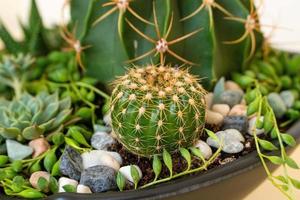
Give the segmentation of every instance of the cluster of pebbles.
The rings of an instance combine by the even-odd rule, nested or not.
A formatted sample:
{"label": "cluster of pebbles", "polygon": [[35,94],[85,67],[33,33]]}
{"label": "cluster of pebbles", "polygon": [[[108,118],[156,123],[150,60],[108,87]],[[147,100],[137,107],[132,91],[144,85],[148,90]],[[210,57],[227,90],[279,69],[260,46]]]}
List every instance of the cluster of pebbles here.
{"label": "cluster of pebbles", "polygon": [[[239,86],[239,85],[232,81],[227,81],[223,78],[221,78],[216,85],[214,89],[213,93],[207,93],[206,98],[207,108],[206,123],[217,130],[216,135],[222,143],[222,152],[229,154],[237,154],[251,147],[251,141],[253,141],[252,137],[255,130],[258,135],[263,133],[265,131],[262,129],[257,129],[255,125],[257,118],[256,116],[247,117],[247,107],[246,103],[244,99],[244,92]],[[211,138],[207,138],[206,143],[211,147],[215,148],[219,148],[219,144]],[[259,120],[263,120],[262,116]]]}

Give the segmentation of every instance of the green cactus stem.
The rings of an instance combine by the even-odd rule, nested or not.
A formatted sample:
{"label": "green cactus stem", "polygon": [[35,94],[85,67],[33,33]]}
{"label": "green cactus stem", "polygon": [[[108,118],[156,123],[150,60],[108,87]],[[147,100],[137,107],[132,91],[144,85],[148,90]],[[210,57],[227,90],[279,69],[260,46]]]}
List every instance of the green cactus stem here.
{"label": "green cactus stem", "polygon": [[111,108],[112,128],[118,139],[129,151],[135,154],[146,157],[161,153],[165,149],[170,152],[174,152],[181,147],[188,147],[197,141],[203,130],[205,122],[205,105],[204,96],[206,92],[198,82],[196,77],[188,73],[188,71],[167,66],[160,66],[150,65],[144,68],[133,68],[129,70],[127,74],[116,80],[116,86],[113,92],[111,100]]}

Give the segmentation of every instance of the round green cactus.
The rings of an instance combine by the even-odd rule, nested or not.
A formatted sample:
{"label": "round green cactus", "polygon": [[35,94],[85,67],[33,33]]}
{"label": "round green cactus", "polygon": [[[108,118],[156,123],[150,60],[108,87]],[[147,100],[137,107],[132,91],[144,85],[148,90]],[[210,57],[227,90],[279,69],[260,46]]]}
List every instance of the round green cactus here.
{"label": "round green cactus", "polygon": [[202,86],[198,83],[198,79],[186,70],[179,69],[168,66],[155,66],[151,65],[144,68],[133,68],[125,75],[116,80],[116,86],[113,92],[111,102],[111,108],[112,128],[118,139],[130,152],[142,156],[148,157],[160,153],[165,149],[170,152],[174,152],[180,147],[188,147],[197,141],[204,128],[205,120],[205,103],[204,99],[205,91]]}

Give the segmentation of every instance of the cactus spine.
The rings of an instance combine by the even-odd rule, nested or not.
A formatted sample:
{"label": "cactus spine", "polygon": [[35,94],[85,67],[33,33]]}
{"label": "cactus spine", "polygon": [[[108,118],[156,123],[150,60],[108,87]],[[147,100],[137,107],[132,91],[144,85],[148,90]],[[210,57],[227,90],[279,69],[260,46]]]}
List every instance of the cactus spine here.
{"label": "cactus spine", "polygon": [[111,100],[111,106],[112,128],[118,139],[130,152],[138,155],[147,157],[161,153],[164,148],[172,153],[180,147],[187,147],[192,145],[199,137],[203,130],[205,122],[205,103],[204,99],[205,91],[202,86],[198,83],[198,79],[186,70],[178,69],[167,66],[158,66],[150,65],[144,68],[133,68],[129,70],[127,74],[116,80],[116,86],[113,92]]}

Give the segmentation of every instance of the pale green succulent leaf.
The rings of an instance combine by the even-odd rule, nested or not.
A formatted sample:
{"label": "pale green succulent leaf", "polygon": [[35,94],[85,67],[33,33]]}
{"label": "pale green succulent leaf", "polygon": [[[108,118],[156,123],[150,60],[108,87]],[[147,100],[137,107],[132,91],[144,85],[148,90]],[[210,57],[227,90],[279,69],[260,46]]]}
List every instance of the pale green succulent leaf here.
{"label": "pale green succulent leaf", "polygon": [[39,125],[41,128],[45,130],[45,133],[47,130],[51,130],[49,129],[51,128],[53,123],[55,122],[55,118],[52,119],[44,123]]}
{"label": "pale green succulent leaf", "polygon": [[44,132],[46,130],[38,126],[35,125],[33,126],[28,127],[23,130],[22,135],[25,139],[30,140],[36,139],[40,137]]}
{"label": "pale green succulent leaf", "polygon": [[0,128],[0,135],[5,138],[8,139],[15,139],[20,133],[21,135],[21,131],[17,128]]}
{"label": "pale green succulent leaf", "polygon": [[56,128],[62,124],[71,116],[72,110],[67,109],[62,111],[56,116],[56,117],[54,122],[53,123],[51,127],[49,127],[49,130],[52,130]]}
{"label": "pale green succulent leaf", "polygon": [[67,109],[71,107],[71,100],[68,96],[67,98],[65,98],[60,101],[59,102],[59,108],[60,110]]}

